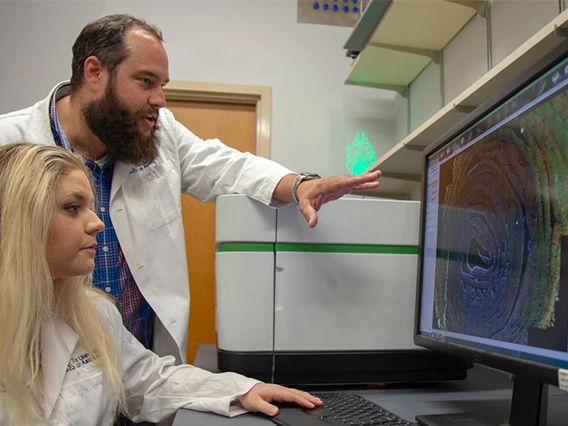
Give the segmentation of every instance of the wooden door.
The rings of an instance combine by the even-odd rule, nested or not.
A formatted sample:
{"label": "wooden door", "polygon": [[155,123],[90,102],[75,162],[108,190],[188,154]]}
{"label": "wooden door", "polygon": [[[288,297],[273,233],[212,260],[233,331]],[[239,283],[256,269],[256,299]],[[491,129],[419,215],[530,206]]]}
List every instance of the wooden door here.
{"label": "wooden door", "polygon": [[[215,203],[200,203],[190,196],[182,195],[182,212],[185,234],[190,286],[190,317],[188,337],[187,362],[193,364],[198,343],[216,343],[215,320]],[[168,101],[166,107],[172,111],[176,119],[202,139],[218,138],[227,145],[244,152],[255,153],[256,115],[256,105],[228,103],[192,101]]]}

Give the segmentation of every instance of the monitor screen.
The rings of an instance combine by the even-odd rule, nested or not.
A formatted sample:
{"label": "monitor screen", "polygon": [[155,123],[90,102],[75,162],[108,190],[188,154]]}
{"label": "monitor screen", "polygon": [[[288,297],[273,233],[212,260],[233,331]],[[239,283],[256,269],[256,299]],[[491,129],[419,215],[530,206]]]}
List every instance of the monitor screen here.
{"label": "monitor screen", "polygon": [[547,383],[557,384],[556,372],[568,368],[568,46],[564,45],[501,93],[425,150],[424,161],[416,343],[435,349],[449,348],[484,363],[518,374],[525,372]]}

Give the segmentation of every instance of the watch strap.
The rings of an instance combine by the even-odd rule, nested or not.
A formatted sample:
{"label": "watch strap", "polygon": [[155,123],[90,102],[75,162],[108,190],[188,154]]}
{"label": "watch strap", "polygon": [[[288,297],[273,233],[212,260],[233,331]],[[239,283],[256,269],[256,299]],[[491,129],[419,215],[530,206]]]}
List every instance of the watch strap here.
{"label": "watch strap", "polygon": [[307,180],[318,179],[322,177],[315,173],[299,173],[296,177],[292,185],[291,192],[291,196],[293,201],[297,204],[299,201],[297,197],[297,191],[298,187],[303,181]]}

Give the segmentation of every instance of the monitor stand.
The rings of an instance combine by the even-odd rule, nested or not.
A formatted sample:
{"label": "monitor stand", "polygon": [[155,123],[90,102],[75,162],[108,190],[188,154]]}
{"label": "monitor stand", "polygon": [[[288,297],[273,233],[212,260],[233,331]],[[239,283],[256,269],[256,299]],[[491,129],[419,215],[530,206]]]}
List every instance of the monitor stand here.
{"label": "monitor stand", "polygon": [[432,415],[421,415],[415,417],[419,424],[425,426],[546,426],[546,419],[548,404],[548,385],[542,383],[542,382],[517,376],[514,381],[513,392],[509,422],[504,424],[496,420],[481,419],[481,415],[474,413],[463,413]]}

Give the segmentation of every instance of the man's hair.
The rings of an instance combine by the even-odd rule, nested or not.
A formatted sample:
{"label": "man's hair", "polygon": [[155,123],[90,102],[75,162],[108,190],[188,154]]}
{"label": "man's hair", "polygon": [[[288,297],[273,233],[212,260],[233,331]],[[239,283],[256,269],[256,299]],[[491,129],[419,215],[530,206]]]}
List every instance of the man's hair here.
{"label": "man's hair", "polygon": [[123,14],[105,16],[86,25],[77,38],[72,48],[72,66],[71,87],[73,91],[80,87],[84,79],[84,64],[86,59],[91,56],[96,56],[112,75],[118,65],[128,57],[129,52],[125,42],[125,33],[132,29],[141,29],[163,42],[162,32],[157,27],[131,15]]}
{"label": "man's hair", "polygon": [[26,143],[14,143],[0,147],[0,322],[2,329],[0,336],[0,412],[2,416],[2,425],[29,425],[48,422],[40,403],[46,399],[41,353],[42,327],[52,322],[57,313],[78,334],[80,345],[95,358],[95,363],[101,368],[109,393],[114,395],[120,409],[124,410],[124,390],[118,369],[116,349],[106,328],[93,305],[94,290],[88,276],[72,277],[53,280],[46,254],[51,221],[56,211],[56,192],[62,179],[74,170],[86,171],[83,160],[59,147]]}

